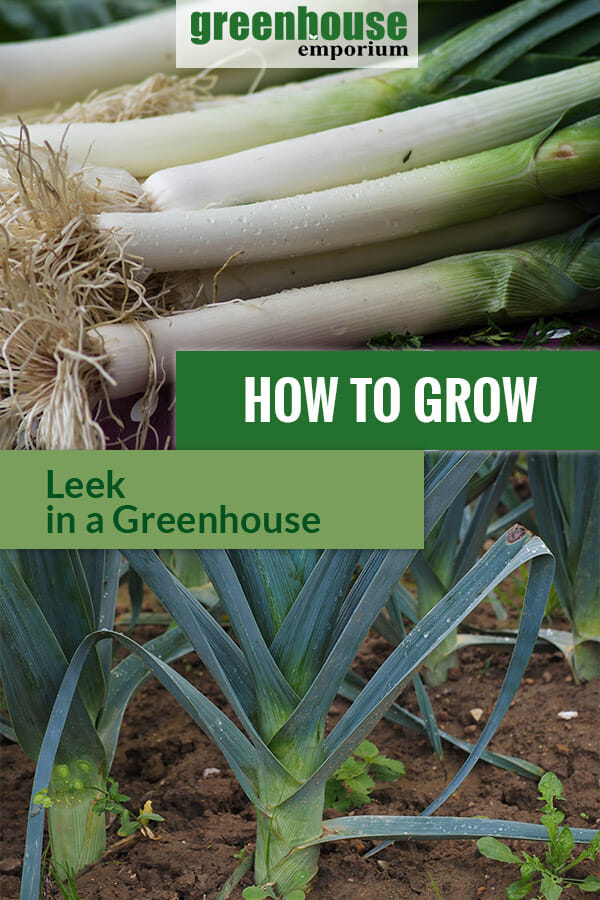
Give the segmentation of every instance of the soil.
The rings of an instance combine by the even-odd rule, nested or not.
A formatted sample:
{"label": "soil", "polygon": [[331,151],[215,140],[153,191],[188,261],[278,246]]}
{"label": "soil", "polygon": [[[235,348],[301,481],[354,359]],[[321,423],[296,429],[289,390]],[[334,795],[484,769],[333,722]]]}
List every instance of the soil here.
{"label": "soil", "polygon": [[[137,809],[149,798],[166,821],[155,826],[157,841],[138,836],[127,843],[117,844],[116,823],[109,824],[107,857],[80,875],[77,885],[82,900],[213,900],[240,860],[235,855],[254,840],[254,812],[218,751],[158,684],[151,680],[137,693],[127,710],[112,773]],[[600,827],[598,713],[600,706],[600,679],[577,686],[561,654],[539,653],[533,656],[521,686],[491,746],[496,751],[525,758],[557,774],[563,783],[565,820],[570,826]],[[310,895],[311,900],[406,900],[419,897],[423,900],[502,900],[506,885],[519,875],[514,868],[482,858],[472,841],[396,843],[368,861],[362,857],[369,845],[352,840],[325,846]],[[465,757],[448,746],[440,762],[424,738],[383,721],[370,736],[382,753],[403,760],[407,774],[395,784],[378,784],[371,803],[360,812],[376,814],[417,814],[438,795]],[[446,685],[428,690],[441,727],[463,738],[476,739],[495,701],[508,660],[504,651],[475,648],[462,651],[460,674],[454,669]],[[439,814],[539,821],[536,783],[480,762],[456,793],[441,809]],[[2,820],[2,897],[18,898],[25,820],[33,768],[18,747],[5,742],[2,747],[3,767]],[[384,638],[369,636],[355,667],[366,676],[378,666],[390,649]],[[194,655],[177,664],[180,670],[227,711],[217,689]],[[495,620],[488,608],[475,613],[475,623],[487,626]],[[417,712],[412,688],[402,695],[401,704]],[[253,883],[249,874],[230,896],[240,900],[242,887]],[[575,709],[579,715],[567,721],[558,717],[558,712]],[[332,712],[332,725],[346,706],[340,700]],[[583,896],[574,888],[566,889],[562,900]],[[56,888],[46,881],[43,895],[56,897]],[[583,877],[595,868],[584,865],[573,873]],[[482,708],[483,717],[477,723],[469,710]],[[529,847],[539,854],[540,844]]]}

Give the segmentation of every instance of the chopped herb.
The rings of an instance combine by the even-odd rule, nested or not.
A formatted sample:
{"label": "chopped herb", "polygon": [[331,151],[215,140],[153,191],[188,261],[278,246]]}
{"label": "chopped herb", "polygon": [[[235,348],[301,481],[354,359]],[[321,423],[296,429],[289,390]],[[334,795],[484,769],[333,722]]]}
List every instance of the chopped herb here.
{"label": "chopped herb", "polygon": [[411,350],[420,349],[424,338],[423,336],[413,335],[408,332],[401,334],[389,332],[371,339],[367,343],[367,347],[374,350],[388,350],[392,349]]}

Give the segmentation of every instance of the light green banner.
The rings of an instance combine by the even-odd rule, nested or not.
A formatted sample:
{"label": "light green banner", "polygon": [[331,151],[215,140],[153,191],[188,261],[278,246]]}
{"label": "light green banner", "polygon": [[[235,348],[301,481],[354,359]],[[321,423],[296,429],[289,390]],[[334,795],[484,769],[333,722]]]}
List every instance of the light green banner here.
{"label": "light green banner", "polygon": [[423,546],[423,455],[420,451],[241,450],[184,451],[48,451],[36,452],[0,451],[4,511],[0,520],[0,545],[4,548],[246,548],[418,548]]}

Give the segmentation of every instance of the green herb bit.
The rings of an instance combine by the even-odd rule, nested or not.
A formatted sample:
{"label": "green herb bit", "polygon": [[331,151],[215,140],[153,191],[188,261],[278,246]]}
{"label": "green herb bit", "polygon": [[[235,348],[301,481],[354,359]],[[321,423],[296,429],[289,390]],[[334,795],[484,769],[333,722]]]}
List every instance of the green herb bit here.
{"label": "green herb bit", "polygon": [[374,350],[413,350],[420,349],[425,336],[411,334],[408,331],[403,334],[389,332],[377,337],[370,339],[367,343],[367,347]]}
{"label": "green herb bit", "polygon": [[514,331],[504,331],[488,314],[487,318],[488,322],[487,326],[469,334],[470,335],[459,336],[454,339],[452,343],[461,343],[469,345],[484,344],[491,346],[498,346],[503,342],[516,340]]}

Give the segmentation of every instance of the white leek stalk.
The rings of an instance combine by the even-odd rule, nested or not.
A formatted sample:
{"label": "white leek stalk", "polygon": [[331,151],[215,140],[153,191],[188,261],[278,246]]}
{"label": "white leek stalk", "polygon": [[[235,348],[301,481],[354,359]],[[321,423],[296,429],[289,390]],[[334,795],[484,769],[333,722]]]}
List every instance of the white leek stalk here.
{"label": "white leek stalk", "polygon": [[[273,142],[393,112],[398,108],[397,93],[381,79],[363,78],[323,85],[313,90],[294,91],[292,104],[287,92],[270,93],[266,91],[230,99],[226,102],[209,103],[195,111],[128,121],[72,123],[67,131],[63,123],[28,124],[33,144],[63,145],[72,159],[110,167],[123,167],[138,177],[146,176],[160,169],[225,155],[265,143]],[[6,136],[17,137],[18,128],[12,126],[2,129]]]}
{"label": "white leek stalk", "polygon": [[[490,314],[506,320],[585,309],[598,303],[598,292],[584,293],[588,281],[597,287],[600,245],[597,239],[587,240],[581,232],[511,249],[455,256],[405,270],[293,290],[248,301],[233,301],[205,306],[198,310],[148,322],[146,335],[133,325],[103,325],[95,330],[109,359],[108,370],[114,382],[108,389],[111,397],[128,396],[145,390],[151,368],[147,342],[150,336],[158,368],[167,380],[174,381],[176,350],[340,349],[360,346],[373,337],[390,332],[397,333],[427,334],[479,325]],[[564,269],[578,278],[577,282],[557,265],[561,250],[570,245],[571,253]]]}
{"label": "white leek stalk", "polygon": [[478,152],[523,139],[553,124],[567,107],[600,96],[600,61],[550,75],[299,137],[199,163],[157,171],[143,185],[151,201],[159,209],[191,209],[247,203],[311,192],[379,177]]}
{"label": "white leek stalk", "polygon": [[75,760],[69,765],[56,765],[53,771],[50,794],[53,799],[48,811],[48,825],[53,862],[60,876],[77,873],[100,858],[106,847],[106,815],[94,812],[94,806],[97,799],[105,790],[105,781],[92,765],[84,760]]}
{"label": "white leek stalk", "polygon": [[192,279],[199,292],[195,305],[217,301],[254,298],[295,288],[387,272],[462,253],[495,249],[548,236],[572,228],[585,221],[585,214],[574,206],[558,202],[548,202],[541,205],[416,236],[284,260],[226,267],[215,280],[216,269],[190,273],[186,283],[190,291]]}
{"label": "white leek stalk", "polygon": [[131,81],[138,81],[155,72],[175,73],[175,11],[172,9],[153,13],[105,27],[69,35],[10,43],[0,45],[0,111],[13,111],[50,105],[57,102],[81,99],[93,90],[103,90]]}
{"label": "white leek stalk", "polygon": [[[137,82],[158,72],[165,74],[175,74],[175,9],[171,8],[136,17],[107,26],[62,36],[0,44],[0,112],[15,112],[83,99],[93,91],[102,91],[130,82]],[[262,74],[260,68],[219,70],[217,90],[229,92],[245,92],[258,80],[262,85],[275,84],[307,74],[306,70],[288,69],[273,69]]]}
{"label": "white leek stalk", "polygon": [[600,187],[600,148],[598,116],[545,138],[540,136],[482,153],[378,179],[299,196],[240,206],[198,211],[173,211],[149,213],[102,214],[96,218],[100,228],[121,233],[130,253],[143,259],[145,265],[158,271],[173,271],[221,265],[232,255],[243,251],[231,264],[282,259],[408,236],[538,204],[549,195],[561,195]]}

